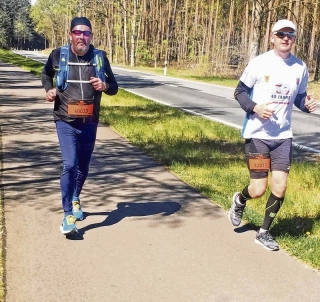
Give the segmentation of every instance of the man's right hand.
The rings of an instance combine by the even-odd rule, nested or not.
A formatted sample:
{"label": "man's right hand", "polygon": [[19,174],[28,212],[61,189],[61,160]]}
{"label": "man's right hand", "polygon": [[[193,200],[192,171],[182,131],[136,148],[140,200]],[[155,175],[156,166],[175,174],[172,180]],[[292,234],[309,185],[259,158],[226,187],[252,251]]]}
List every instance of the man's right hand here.
{"label": "man's right hand", "polygon": [[53,102],[55,100],[56,94],[56,89],[54,88],[55,89],[51,89],[46,92],[46,100],[49,102]]}
{"label": "man's right hand", "polygon": [[272,101],[271,101],[260,104],[257,104],[253,109],[254,112],[257,113],[260,118],[265,119],[269,119],[271,117],[275,110],[274,110],[267,106],[273,103]]}

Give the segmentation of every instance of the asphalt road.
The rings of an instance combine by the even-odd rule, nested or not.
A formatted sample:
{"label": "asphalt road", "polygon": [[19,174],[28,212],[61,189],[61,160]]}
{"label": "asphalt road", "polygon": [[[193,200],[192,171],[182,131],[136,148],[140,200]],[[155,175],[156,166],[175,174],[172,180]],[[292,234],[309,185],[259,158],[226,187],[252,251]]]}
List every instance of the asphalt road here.
{"label": "asphalt road", "polygon": [[[217,121],[236,128],[241,129],[245,114],[233,97],[234,89],[226,87],[175,78],[131,70],[112,66],[114,73],[121,88],[133,93],[167,105],[176,107],[194,114],[198,114],[212,120]],[[305,114],[294,107],[292,121],[292,125],[294,136],[294,145],[300,148],[311,152],[320,153],[320,141],[318,138],[320,134],[320,108],[314,114]],[[20,54],[43,63],[47,60],[46,56],[40,53],[36,52],[16,51]]]}

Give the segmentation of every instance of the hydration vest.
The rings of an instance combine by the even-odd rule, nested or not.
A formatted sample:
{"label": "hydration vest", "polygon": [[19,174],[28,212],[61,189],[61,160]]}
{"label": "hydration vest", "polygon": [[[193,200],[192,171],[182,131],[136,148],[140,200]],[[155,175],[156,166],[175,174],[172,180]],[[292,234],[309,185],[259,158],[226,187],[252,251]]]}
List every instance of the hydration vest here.
{"label": "hydration vest", "polygon": [[70,44],[61,47],[59,63],[59,68],[56,75],[56,85],[57,89],[61,92],[65,90],[70,82],[83,83],[88,83],[88,81],[76,80],[69,80],[69,65],[88,66],[94,66],[95,68],[96,77],[101,79],[102,81],[106,83],[106,76],[104,72],[104,58],[102,54],[102,51],[95,48],[93,49],[94,55],[94,63],[79,63],[69,62]]}

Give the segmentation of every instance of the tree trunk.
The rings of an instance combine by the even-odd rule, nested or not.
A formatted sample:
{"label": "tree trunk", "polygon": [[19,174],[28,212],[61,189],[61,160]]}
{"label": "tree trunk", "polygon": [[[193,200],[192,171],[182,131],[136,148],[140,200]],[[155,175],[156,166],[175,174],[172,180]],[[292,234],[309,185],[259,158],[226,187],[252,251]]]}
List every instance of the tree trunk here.
{"label": "tree trunk", "polygon": [[268,50],[270,37],[270,33],[271,15],[273,5],[273,1],[270,1],[268,4],[268,13],[266,27],[264,42],[264,44],[263,51],[266,52]]}
{"label": "tree trunk", "polygon": [[231,36],[233,32],[233,26],[234,4],[234,0],[232,0],[230,1],[229,18],[229,26],[227,34],[227,38],[226,42],[227,42],[225,53],[225,64],[228,64],[229,58],[229,52],[230,42]]}
{"label": "tree trunk", "polygon": [[189,35],[188,35],[189,17],[189,11],[188,13],[189,8],[188,4],[188,0],[185,0],[185,8],[184,23],[184,27],[183,42],[181,46],[182,50],[182,58],[185,59],[187,58],[188,54],[188,41]]}
{"label": "tree trunk", "polygon": [[207,28],[207,36],[205,40],[205,52],[208,56],[210,52],[210,48],[212,41],[212,32],[213,22],[214,4],[214,0],[211,1],[209,16],[209,22]]}
{"label": "tree trunk", "polygon": [[127,33],[127,13],[126,0],[123,0],[123,7],[124,11],[123,18],[123,50],[124,48],[123,54],[123,58],[124,64],[127,64],[128,60],[128,56]]}
{"label": "tree trunk", "polygon": [[314,77],[314,81],[317,82],[319,81],[320,65],[320,40],[319,38],[317,45],[318,43],[318,48],[316,61],[315,72]]}
{"label": "tree trunk", "polygon": [[137,0],[130,0],[133,1],[133,13],[131,19],[131,27],[132,25],[131,32],[131,47],[130,62],[130,66],[133,67],[135,66],[135,45],[136,27],[137,7]]}
{"label": "tree trunk", "polygon": [[247,50],[249,38],[249,5],[248,1],[246,1],[245,8],[245,18],[243,26],[244,30],[242,31],[244,32],[242,40],[243,40],[243,52],[246,52]]}
{"label": "tree trunk", "polygon": [[290,20],[291,20],[292,10],[293,1],[291,0],[290,0],[288,4],[288,8],[287,19]]}
{"label": "tree trunk", "polygon": [[[300,22],[300,1],[296,1],[295,3],[294,10],[294,16],[296,18],[292,21],[296,24],[297,28],[297,39],[299,35],[300,37],[300,30],[299,26]],[[292,53],[299,52],[299,44],[295,43],[293,50],[292,48]]]}
{"label": "tree trunk", "polygon": [[255,24],[256,12],[256,8],[255,1],[253,1],[252,10],[251,22],[250,31],[249,48],[249,55],[248,59],[249,61],[257,55],[257,34]]}
{"label": "tree trunk", "polygon": [[313,16],[312,18],[313,24],[312,28],[311,37],[309,45],[308,58],[307,64],[311,69],[312,65],[313,59],[315,44],[315,38],[316,30],[318,27],[318,16],[317,18],[318,10],[318,0],[315,0],[313,1],[314,5]]}
{"label": "tree trunk", "polygon": [[218,63],[217,56],[218,58],[217,53],[218,53],[217,48],[221,47],[219,43],[216,44],[217,34],[218,30],[217,29],[218,20],[219,12],[219,0],[217,0],[216,5],[216,9],[214,25],[212,43],[212,64],[211,68],[214,69],[214,74],[216,74],[217,66]]}

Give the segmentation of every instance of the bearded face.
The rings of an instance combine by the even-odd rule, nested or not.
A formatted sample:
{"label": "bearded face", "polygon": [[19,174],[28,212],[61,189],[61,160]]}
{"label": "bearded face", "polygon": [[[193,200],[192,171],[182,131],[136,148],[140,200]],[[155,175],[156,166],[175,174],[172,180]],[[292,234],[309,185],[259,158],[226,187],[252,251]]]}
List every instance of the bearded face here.
{"label": "bearded face", "polygon": [[79,56],[81,56],[85,55],[89,48],[93,35],[90,28],[88,26],[84,25],[76,25],[71,31],[69,35],[70,37],[72,51]]}

